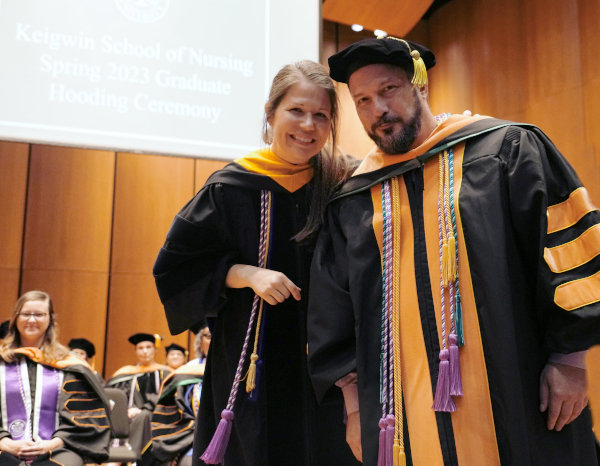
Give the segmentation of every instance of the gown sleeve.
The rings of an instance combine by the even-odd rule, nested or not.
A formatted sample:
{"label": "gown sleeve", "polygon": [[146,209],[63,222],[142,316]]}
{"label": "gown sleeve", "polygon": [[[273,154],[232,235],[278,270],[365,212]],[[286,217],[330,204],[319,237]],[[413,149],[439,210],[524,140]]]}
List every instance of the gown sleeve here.
{"label": "gown sleeve", "polygon": [[100,463],[108,459],[108,449],[111,433],[110,422],[107,415],[107,401],[91,372],[87,375],[82,373],[87,369],[82,367],[80,371],[64,371],[64,378],[63,385],[59,394],[58,404],[59,426],[53,436],[61,438],[64,442],[66,447],[84,458]]}
{"label": "gown sleeve", "polygon": [[241,260],[233,245],[232,235],[227,226],[232,224],[227,218],[229,214],[225,206],[222,184],[212,184],[204,187],[176,216],[167,235],[166,240],[157,257],[153,271],[159,296],[164,306],[169,327],[172,334],[177,334],[204,323],[206,315],[214,315],[225,301],[225,278],[230,267]]}
{"label": "gown sleeve", "polygon": [[536,294],[536,310],[538,321],[543,323],[544,345],[549,352],[568,353],[584,350],[600,342],[600,214],[573,169],[552,143],[539,129],[528,131],[520,130],[520,135],[514,140],[507,162],[507,172],[509,199],[513,224],[519,239],[520,254],[530,266],[529,274],[535,278]]}
{"label": "gown sleeve", "polygon": [[308,359],[309,373],[318,399],[321,400],[336,381],[350,372],[356,370],[356,345],[354,328],[355,324],[352,300],[349,291],[349,279],[346,248],[346,240],[335,215],[337,204],[329,206],[326,221],[320,232],[313,257],[310,276],[310,292],[307,322],[308,342]]}

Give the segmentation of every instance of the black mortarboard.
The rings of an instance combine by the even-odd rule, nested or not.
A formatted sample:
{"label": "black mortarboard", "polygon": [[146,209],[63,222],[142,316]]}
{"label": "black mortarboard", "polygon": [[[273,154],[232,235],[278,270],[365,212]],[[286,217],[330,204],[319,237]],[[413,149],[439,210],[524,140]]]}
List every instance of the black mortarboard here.
{"label": "black mortarboard", "polygon": [[187,350],[181,346],[175,343],[171,343],[171,344],[165,347],[166,354],[167,354],[171,351],[175,350],[180,351],[185,355],[187,355]]}
{"label": "black mortarboard", "polygon": [[84,338],[74,338],[69,341],[68,346],[71,349],[80,349],[86,352],[88,358],[92,358],[95,354],[95,348],[93,343],[88,340]]}
{"label": "black mortarboard", "polygon": [[128,341],[134,345],[144,341],[148,341],[154,343],[158,348],[162,340],[161,336],[157,334],[140,333],[136,333],[129,337]]}
{"label": "black mortarboard", "polygon": [[348,83],[351,74],[358,69],[371,64],[390,64],[398,66],[406,70],[413,75],[413,85],[420,86],[427,84],[427,77],[426,70],[434,66],[436,62],[434,54],[423,45],[388,36],[384,38],[365,39],[352,44],[343,50],[329,57],[330,77],[339,82]]}

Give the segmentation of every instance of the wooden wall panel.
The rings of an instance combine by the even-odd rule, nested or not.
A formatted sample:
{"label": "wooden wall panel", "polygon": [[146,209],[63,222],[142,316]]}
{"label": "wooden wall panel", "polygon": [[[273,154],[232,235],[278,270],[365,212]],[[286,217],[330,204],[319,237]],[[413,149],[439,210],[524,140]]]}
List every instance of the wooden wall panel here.
{"label": "wooden wall panel", "polygon": [[325,0],[322,7],[322,15],[324,19],[350,25],[356,22],[371,30],[380,29],[392,35],[402,37],[411,30],[432,4],[434,0],[404,0],[400,2],[395,0],[379,0],[375,2],[368,2],[360,1],[350,2],[346,0]]}
{"label": "wooden wall panel", "polygon": [[426,44],[436,53],[437,63],[430,73],[430,104],[435,113],[448,112],[459,113],[469,108],[473,113],[501,115],[514,114],[524,109],[527,98],[526,92],[527,54],[523,45],[523,20],[519,13],[520,1],[514,0],[493,1],[453,0],[436,11],[428,21],[429,37]]}
{"label": "wooden wall panel", "polygon": [[216,171],[224,167],[229,161],[225,161],[210,159],[195,159],[195,192],[199,191],[206,181],[211,174]]}
{"label": "wooden wall panel", "polygon": [[52,297],[60,328],[60,341],[66,345],[71,338],[86,338],[94,344],[96,351],[96,355],[94,359],[95,367],[101,372],[104,361],[104,355],[106,324],[108,281],[108,274],[104,272],[92,272],[80,270],[71,271],[63,270],[24,270],[22,281],[22,287],[24,291],[38,289],[48,292]]}
{"label": "wooden wall panel", "polygon": [[0,142],[0,214],[2,218],[0,225],[0,276],[0,321],[6,320],[9,316],[13,306],[19,294],[19,286],[22,250],[25,202],[27,182],[27,174],[29,155],[29,145],[21,143]]}
{"label": "wooden wall panel", "polygon": [[[586,167],[580,174],[597,203],[600,203],[600,132],[597,128],[600,121],[600,61],[598,57],[600,53],[599,37],[600,11],[600,1],[578,0],[579,24],[579,49],[581,65],[581,77],[583,88],[583,95],[581,100],[583,107],[584,136],[585,144],[581,159],[587,162]],[[600,404],[600,386],[598,392],[597,404]],[[597,361],[600,368],[600,356]],[[565,58],[567,62],[570,56]]]}
{"label": "wooden wall panel", "polygon": [[[338,145],[343,152],[351,155],[361,160],[374,145],[373,141],[369,138],[362,125],[356,112],[354,104],[347,85],[342,83],[336,83],[336,89],[338,93],[340,109],[340,114],[338,130]],[[374,37],[370,31],[355,32],[346,26],[325,22],[323,32],[322,63],[327,66],[327,60],[329,56],[353,42],[366,38]]]}
{"label": "wooden wall panel", "polygon": [[28,192],[24,254],[23,269],[64,270],[78,270],[108,272],[113,196],[114,152],[34,145],[31,152],[31,163]]}
{"label": "wooden wall panel", "polygon": [[20,269],[0,268],[0,322],[10,319],[9,318],[15,303],[19,296]]}
{"label": "wooden wall panel", "polygon": [[584,145],[582,148],[582,153],[577,162],[578,173],[590,192],[598,207],[600,204],[600,131],[598,131],[598,125],[600,122],[600,74],[597,79],[588,81],[584,87],[582,99],[583,105]]}
{"label": "wooden wall panel", "polygon": [[[194,193],[194,159],[189,158],[119,153],[117,157],[110,291],[105,375],[109,375],[121,365],[135,363],[135,355],[127,338],[137,332],[159,333],[166,337],[166,341],[177,341],[184,346],[188,343],[186,334],[173,338],[169,336],[164,311],[157,294],[152,273],[152,268],[159,250],[163,243],[174,216]],[[164,361],[164,351],[158,351],[158,361]]]}
{"label": "wooden wall panel", "polygon": [[156,255],[163,243],[174,216],[187,200],[193,195],[194,169],[194,160],[190,158],[136,154],[118,153],[116,177],[112,263],[111,268],[112,273],[133,272],[145,274],[151,273]]}
{"label": "wooden wall panel", "polygon": [[[590,101],[596,94],[583,86],[582,71],[593,67],[587,64],[600,50],[597,40],[590,41],[590,35],[597,32],[598,1],[586,2],[554,0],[548,1],[537,0],[523,3],[516,0],[493,1],[455,0],[441,7],[428,21],[428,44],[436,53],[438,64],[431,70],[430,102],[434,112],[450,111],[457,114],[466,109],[507,119],[537,124],[546,132],[575,167],[593,191],[597,191],[598,162],[596,158],[598,142],[591,140],[597,132],[589,129],[599,107]],[[586,36],[581,36],[580,24],[583,20],[588,24]],[[578,6],[584,3],[590,14],[583,17]],[[594,80],[589,70],[584,76]]]}
{"label": "wooden wall panel", "polygon": [[31,150],[23,255],[23,273],[21,293],[33,289],[39,289],[49,292],[55,302],[62,328],[61,340],[64,344],[72,337],[86,337],[94,343],[100,356],[96,359],[101,367],[104,342],[107,302],[115,154],[114,152],[34,145]]}
{"label": "wooden wall panel", "polygon": [[[134,348],[127,340],[132,334],[139,332],[158,334],[164,337],[163,344],[168,345],[174,341],[184,347],[188,346],[188,331],[176,336],[170,335],[162,306],[157,295],[154,280],[151,273],[142,274],[132,273],[120,273],[111,278],[111,288],[109,309],[109,320],[105,372],[106,379],[120,367],[127,364],[135,364],[137,361]],[[165,363],[165,354],[164,346],[156,350],[156,362]]]}

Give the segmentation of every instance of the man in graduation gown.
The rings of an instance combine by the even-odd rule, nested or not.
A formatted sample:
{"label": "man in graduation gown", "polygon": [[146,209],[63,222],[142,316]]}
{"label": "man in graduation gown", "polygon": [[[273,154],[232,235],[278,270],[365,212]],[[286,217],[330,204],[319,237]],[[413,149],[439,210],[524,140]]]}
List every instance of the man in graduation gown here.
{"label": "man in graduation gown", "polygon": [[393,38],[358,41],[329,59],[331,77],[348,85],[362,123],[376,146],[330,205],[312,262],[308,324],[309,340],[309,368],[318,398],[338,384],[349,404],[348,439],[353,450],[368,465],[389,465],[393,454],[415,465],[466,465],[597,464],[586,394],[584,351],[600,341],[600,214],[568,163],[539,128],[489,118],[458,115],[433,116],[427,102],[426,69],[436,64],[434,55],[423,46]]}
{"label": "man in graduation gown", "polygon": [[137,333],[129,337],[128,341],[135,346],[138,364],[122,366],[107,382],[107,386],[123,389],[128,397],[128,415],[131,420],[129,442],[132,449],[140,454],[151,438],[150,424],[153,411],[157,401],[162,381],[171,371],[168,367],[155,362],[155,354],[157,343],[161,341],[161,336],[145,333]]}
{"label": "man in graduation gown", "polygon": [[[37,458],[34,464],[77,464],[81,459],[74,457],[73,452],[85,460],[101,463],[108,458],[108,448],[111,432],[108,416],[108,401],[100,385],[84,362],[72,355],[58,361],[47,360],[39,348],[19,348],[14,351],[18,358],[14,363],[0,362],[0,413],[1,417],[0,438],[10,437],[14,440],[60,438],[65,443],[63,447]],[[0,464],[23,464],[20,460],[5,452],[0,454]],[[14,390],[9,386],[18,380],[20,390]],[[32,410],[27,412],[27,406]]]}
{"label": "man in graduation gown", "polygon": [[78,357],[83,360],[90,365],[92,371],[100,383],[102,387],[105,383],[105,382],[101,374],[96,371],[94,367],[95,346],[92,342],[84,338],[73,338],[68,342],[68,346],[74,356]]}
{"label": "man in graduation gown", "polygon": [[191,460],[195,421],[198,414],[202,384],[202,379],[204,375],[205,360],[195,359],[178,368],[164,380],[160,395],[152,417],[152,439],[151,448],[146,449],[141,463],[143,466],[165,464],[175,461],[173,465],[188,466],[192,464]]}
{"label": "man in graduation gown", "polygon": [[171,344],[165,347],[166,357],[166,364],[171,370],[175,370],[180,367],[186,363],[188,351],[181,346],[175,343],[171,343]]}

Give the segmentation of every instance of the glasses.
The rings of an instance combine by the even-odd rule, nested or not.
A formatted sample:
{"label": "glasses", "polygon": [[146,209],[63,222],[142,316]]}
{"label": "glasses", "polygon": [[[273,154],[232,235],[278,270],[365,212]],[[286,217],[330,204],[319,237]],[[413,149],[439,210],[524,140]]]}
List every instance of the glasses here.
{"label": "glasses", "polygon": [[37,312],[27,312],[23,313],[19,313],[18,317],[23,320],[28,320],[32,318],[36,320],[41,320],[47,317],[49,317],[49,313]]}

